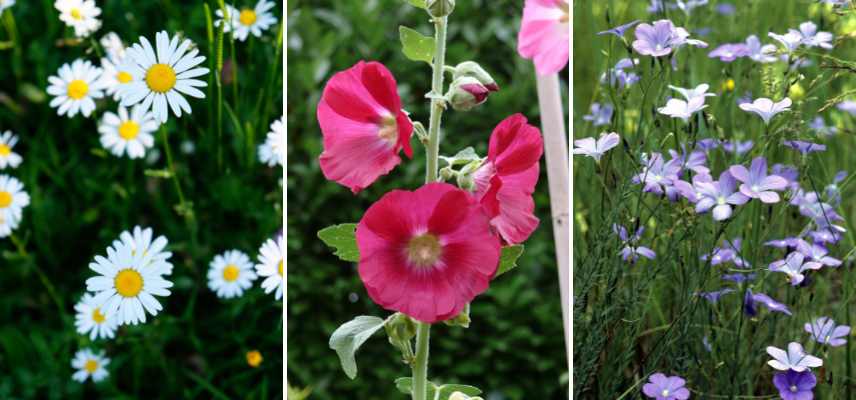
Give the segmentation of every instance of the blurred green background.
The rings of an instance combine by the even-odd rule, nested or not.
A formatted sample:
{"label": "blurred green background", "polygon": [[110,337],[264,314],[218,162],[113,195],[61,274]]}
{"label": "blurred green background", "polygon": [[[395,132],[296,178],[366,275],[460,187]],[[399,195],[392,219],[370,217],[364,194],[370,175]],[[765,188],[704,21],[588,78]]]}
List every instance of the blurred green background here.
{"label": "blurred green background", "polygon": [[[385,399],[406,398],[393,386],[394,379],[411,374],[396,350],[389,345],[384,334],[376,334],[357,352],[358,378],[351,382],[342,371],[335,353],[327,347],[328,337],[339,325],[358,315],[386,316],[390,314],[370,301],[356,271],[356,265],[338,260],[315,235],[318,230],[333,224],[358,221],[369,205],[393,188],[417,189],[424,181],[424,149],[413,139],[415,155],[355,197],[348,189],[324,178],[316,161],[322,150],[322,137],[314,112],[326,81],[336,72],[347,69],[360,60],[382,61],[396,77],[403,107],[427,126],[428,110],[425,94],[430,90],[430,66],[407,60],[400,51],[398,25],[406,25],[431,36],[434,28],[425,12],[399,0],[373,0],[365,1],[293,1],[288,3],[288,151],[288,338],[289,384],[312,389],[310,399]],[[472,325],[467,329],[437,325],[432,331],[429,378],[436,381],[470,384],[484,390],[486,399],[559,399],[567,397],[567,372],[559,293],[550,218],[547,181],[542,162],[542,174],[535,194],[536,212],[542,223],[529,239],[517,270],[499,278],[472,304]],[[522,1],[459,1],[449,20],[447,65],[475,59],[492,75],[501,87],[485,104],[468,113],[449,111],[443,115],[444,138],[440,154],[453,154],[463,147],[474,146],[480,155],[486,154],[488,138],[496,123],[519,111],[540,127],[533,64],[517,56],[516,41],[522,7]]]}
{"label": "blurred green background", "polygon": [[[11,130],[21,138],[14,150],[25,158],[20,168],[0,171],[21,179],[32,199],[16,235],[19,247],[9,238],[0,239],[0,393],[2,399],[150,398],[265,399],[282,398],[282,304],[255,285],[240,299],[222,302],[207,287],[206,270],[214,255],[233,248],[243,250],[255,261],[261,244],[281,230],[282,171],[259,164],[255,153],[274,120],[280,118],[282,107],[282,77],[277,23],[260,38],[234,44],[235,62],[230,41],[226,37],[223,57],[228,68],[237,67],[237,80],[224,79],[222,104],[217,101],[215,85],[209,85],[204,100],[188,99],[194,112],[179,119],[171,116],[166,128],[189,213],[177,213],[178,198],[172,181],[145,175],[145,170],[165,170],[164,143],[159,133],[146,161],[112,157],[101,148],[95,119],[107,110],[115,112],[116,102],[101,100],[94,117],[59,118],[46,97],[47,78],[62,65],[81,57],[99,63],[90,41],[78,42],[59,19],[52,0],[20,1],[3,15],[0,36],[0,131]],[[97,342],[94,347],[108,352],[110,378],[97,385],[72,382],[70,362],[75,351],[91,342],[75,332],[73,307],[85,289],[85,279],[94,275],[87,264],[125,230],[137,225],[151,226],[156,234],[167,236],[174,266],[172,296],[160,299],[165,310],[141,326],[120,328],[117,339]],[[128,46],[142,34],[152,40],[156,31],[180,32],[199,46],[214,79],[213,65],[217,51],[208,40],[204,3],[215,9],[217,1],[151,1],[101,0],[103,26],[94,37],[115,30]],[[244,353],[258,348],[265,360],[257,370],[247,366]],[[219,139],[217,111],[222,106],[222,135]],[[282,21],[280,7],[274,7],[274,15]],[[251,1],[239,0],[235,6],[251,5]],[[215,155],[222,150],[221,164]]]}

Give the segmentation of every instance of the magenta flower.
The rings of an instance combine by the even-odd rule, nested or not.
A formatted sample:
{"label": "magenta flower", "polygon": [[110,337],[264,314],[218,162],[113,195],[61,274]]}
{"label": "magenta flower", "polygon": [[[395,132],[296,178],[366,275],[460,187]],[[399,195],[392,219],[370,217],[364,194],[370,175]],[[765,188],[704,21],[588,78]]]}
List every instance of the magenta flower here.
{"label": "magenta flower", "polygon": [[570,9],[568,0],[526,0],[518,40],[518,52],[523,58],[532,59],[539,75],[546,75],[557,72],[565,68],[569,61],[570,39],[569,33]]}
{"label": "magenta flower", "polygon": [[776,203],[780,201],[780,196],[774,191],[780,191],[785,189],[788,183],[785,179],[777,175],[767,175],[767,164],[765,158],[758,157],[753,160],[749,170],[742,165],[735,165],[730,167],[729,171],[733,177],[742,182],[740,186],[740,192],[751,198],[756,198],[765,203]]}
{"label": "magenta flower", "polygon": [[798,372],[791,370],[785,372],[777,373],[773,378],[773,382],[777,389],[782,400],[810,400],[814,399],[813,392],[813,388],[816,386],[817,380],[814,374],[810,371]]}
{"label": "magenta flower", "polygon": [[702,41],[689,38],[689,34],[683,27],[675,27],[673,23],[669,20],[658,20],[652,25],[645,23],[639,24],[635,30],[635,35],[636,39],[632,44],[633,49],[639,54],[660,57],[668,55],[677,50],[684,45],[687,44],[699,47],[707,47],[707,43]]}
{"label": "magenta flower", "polygon": [[792,252],[783,260],[779,260],[775,261],[769,265],[769,270],[773,272],[780,272],[786,274],[788,277],[792,286],[796,286],[802,283],[805,278],[805,272],[809,270],[816,270],[821,269],[823,265],[817,262],[811,261],[805,262],[805,256],[799,252]]}
{"label": "magenta flower", "polygon": [[787,97],[777,103],[767,98],[760,98],[756,99],[751,103],[741,103],[739,106],[742,110],[754,113],[760,116],[763,120],[765,124],[769,124],[770,120],[776,115],[782,112],[789,110],[793,102]]}
{"label": "magenta flower", "polygon": [[413,125],[402,109],[395,79],[385,66],[377,62],[360,62],[349,69],[335,74],[327,83],[317,108],[317,118],[324,137],[323,143],[324,151],[319,157],[321,170],[326,178],[350,188],[353,193],[357,193],[374,182],[380,176],[388,173],[402,161],[398,154],[403,149],[408,158],[413,156],[410,141]]}
{"label": "magenta flower", "polygon": [[844,325],[836,326],[835,321],[828,317],[821,317],[810,323],[806,323],[804,326],[805,331],[810,334],[817,343],[826,344],[832,347],[838,347],[846,344],[846,338],[850,333],[851,327]]}
{"label": "magenta flower", "polygon": [[649,381],[643,386],[642,391],[647,397],[658,400],[684,400],[690,398],[690,393],[688,389],[684,387],[687,382],[679,376],[667,376],[662,373],[656,373],[650,376]]}
{"label": "magenta flower", "polygon": [[595,159],[596,162],[599,162],[601,157],[609,150],[617,146],[620,142],[620,138],[618,134],[612,131],[611,133],[604,135],[597,139],[593,138],[594,137],[575,140],[574,143],[575,147],[572,151],[572,154],[577,155],[584,155]]}
{"label": "magenta flower", "polygon": [[749,201],[749,197],[739,192],[735,191],[736,187],[736,182],[732,176],[728,171],[724,171],[720,176],[718,181],[710,182],[697,182],[694,186],[700,195],[700,199],[696,204],[696,212],[704,213],[712,209],[713,220],[720,221],[728,219],[732,214],[732,206],[742,205]]}
{"label": "magenta flower", "polygon": [[801,344],[796,342],[789,343],[787,351],[771,346],[766,347],[767,353],[774,358],[766,363],[775,369],[782,371],[792,370],[796,372],[802,372],[812,368],[823,366],[823,361],[819,358],[806,354]]}
{"label": "magenta flower", "polygon": [[396,190],[387,193],[367,210],[356,228],[356,239],[360,256],[358,271],[371,299],[385,309],[402,312],[422,322],[431,323],[449,319],[459,314],[465,305],[487,289],[498,265],[501,241],[491,231],[488,219],[481,207],[469,193],[452,185],[444,183],[429,183],[414,191]]}

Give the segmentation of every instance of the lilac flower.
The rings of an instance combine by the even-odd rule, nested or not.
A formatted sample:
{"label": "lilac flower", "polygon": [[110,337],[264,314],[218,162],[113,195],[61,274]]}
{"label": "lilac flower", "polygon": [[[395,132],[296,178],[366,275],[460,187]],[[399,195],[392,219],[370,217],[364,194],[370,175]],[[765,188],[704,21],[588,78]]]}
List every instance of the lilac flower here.
{"label": "lilac flower", "polygon": [[765,203],[776,203],[780,201],[779,195],[774,191],[780,191],[786,188],[788,183],[784,178],[776,175],[767,175],[767,164],[765,158],[758,157],[753,160],[749,170],[742,165],[735,165],[730,167],[729,171],[733,177],[742,182],[740,186],[740,192],[751,198],[756,198]]}
{"label": "lilac flower", "polygon": [[597,33],[597,35],[602,35],[611,34],[616,36],[622,38],[627,30],[640,22],[640,20],[635,20],[628,23],[603,31]]}
{"label": "lilac flower", "polygon": [[767,98],[760,98],[756,99],[751,103],[743,103],[738,106],[745,111],[754,113],[758,115],[763,119],[765,124],[769,124],[769,122],[775,115],[788,110],[792,103],[791,99],[786,98],[778,102],[774,102]]}
{"label": "lilac flower", "polygon": [[640,173],[633,178],[633,183],[645,183],[644,191],[658,194],[662,194],[667,187],[671,187],[674,181],[678,179],[681,168],[680,164],[673,159],[665,163],[663,156],[659,153],[653,153]]}
{"label": "lilac flower", "polygon": [[742,268],[750,266],[749,263],[739,256],[742,243],[741,238],[736,238],[731,241],[725,240],[723,245],[713,249],[710,255],[705,254],[701,256],[701,260],[710,260],[711,266],[715,266],[727,262],[733,262],[738,267]]}
{"label": "lilac flower", "polygon": [[708,302],[716,304],[720,298],[726,294],[734,292],[734,289],[729,288],[725,288],[717,291],[707,292],[701,292],[695,293],[699,296],[705,298]]}
{"label": "lilac flower", "polygon": [[792,148],[798,151],[802,154],[805,155],[811,152],[820,152],[826,150],[826,145],[797,140],[787,140],[789,141],[784,141],[784,145]]}
{"label": "lilac flower", "polygon": [[779,391],[780,399],[787,400],[813,400],[813,388],[816,386],[817,380],[814,374],[810,371],[797,372],[789,369],[788,371],[775,374],[773,378],[773,383]]}
{"label": "lilac flower", "polygon": [[842,228],[834,225],[830,225],[832,226],[820,228],[816,230],[809,232],[809,235],[815,243],[834,244],[841,240],[843,237],[842,233],[846,231]]}
{"label": "lilac flower", "polygon": [[792,286],[796,286],[802,283],[805,278],[804,272],[810,270],[816,270],[821,269],[823,265],[817,262],[811,261],[804,263],[805,255],[799,252],[792,252],[783,260],[779,260],[774,262],[769,265],[769,270],[775,272],[781,272],[785,274],[790,278],[790,282]]}
{"label": "lilac flower", "polygon": [[833,5],[833,7],[843,6],[848,5],[850,0],[817,0],[822,4],[828,4]]}
{"label": "lilac flower", "polygon": [[707,43],[693,39],[689,39],[689,34],[683,27],[675,27],[673,23],[669,20],[658,20],[652,25],[645,23],[639,24],[635,30],[635,35],[636,39],[632,44],[633,49],[639,54],[660,57],[668,55],[677,50],[682,46],[687,44],[699,47],[707,47]]}
{"label": "lilac flower", "polygon": [[722,143],[723,150],[727,153],[734,153],[739,156],[745,154],[753,148],[754,144],[753,140],[739,141],[726,141]]}
{"label": "lilac flower", "polygon": [[806,192],[798,191],[793,197],[790,204],[798,206],[800,214],[811,219],[818,225],[826,225],[832,221],[842,221],[843,219],[834,209],[830,204],[821,201],[817,192]]}
{"label": "lilac flower", "polygon": [[617,86],[620,91],[630,86],[639,81],[640,77],[634,72],[627,72],[628,69],[635,67],[639,63],[638,59],[625,58],[618,61],[614,67],[607,72],[603,73],[601,77],[601,82],[606,82],[608,78],[611,86]]}
{"label": "lilac flower", "polygon": [[583,116],[583,120],[592,122],[593,126],[598,127],[596,126],[608,125],[610,124],[613,112],[613,105],[606,103],[602,105],[598,103],[593,103],[591,106],[591,114]]}
{"label": "lilac flower", "polygon": [[802,43],[808,47],[819,47],[825,49],[832,49],[833,47],[832,43],[833,37],[831,33],[822,31],[820,32],[817,31],[817,25],[812,22],[805,22],[799,25],[799,30],[802,36]]}
{"label": "lilac flower", "polygon": [[756,62],[765,63],[775,62],[777,59],[775,55],[777,49],[775,45],[770,44],[762,45],[759,39],[756,35],[751,35],[745,40],[746,50],[746,56]]}
{"label": "lilac flower", "polygon": [[732,206],[742,205],[749,201],[749,197],[741,193],[735,191],[736,185],[736,181],[728,171],[724,171],[720,176],[718,181],[712,182],[700,182],[695,186],[700,195],[700,199],[696,204],[695,210],[699,213],[704,213],[713,208],[712,216],[715,221],[721,221],[729,218],[732,214]]}
{"label": "lilac flower", "polygon": [[814,131],[819,135],[826,136],[831,136],[837,134],[837,128],[834,126],[827,126],[823,118],[818,115],[812,122],[809,126]]}
{"label": "lilac flower", "polygon": [[798,31],[793,29],[789,29],[788,33],[784,34],[777,34],[772,32],[768,33],[769,37],[774,39],[783,45],[787,54],[793,53],[803,42],[803,38],[802,34]]}
{"label": "lilac flower", "polygon": [[694,88],[690,88],[690,89],[678,87],[669,84],[669,88],[678,92],[688,101],[699,98],[702,98],[702,101],[706,97],[716,96],[716,94],[706,92],[709,88],[709,84],[700,84]]}
{"label": "lilac flower", "polygon": [[650,376],[649,381],[643,386],[642,391],[647,397],[659,400],[685,400],[689,398],[690,394],[689,390],[685,388],[686,381],[679,376],[667,376],[662,373],[656,373]]}
{"label": "lilac flower", "polygon": [[722,280],[738,283],[755,280],[757,274],[753,273],[734,273],[730,274],[723,274],[721,277]]}
{"label": "lilac flower", "polygon": [[798,180],[799,176],[799,171],[795,167],[778,163],[772,166],[771,170],[774,175],[777,175],[785,179],[788,183],[788,188],[795,190],[799,188],[799,184]]}
{"label": "lilac flower", "polygon": [[702,150],[706,152],[718,148],[720,144],[719,140],[711,138],[703,139],[697,142],[697,147]]}
{"label": "lilac flower", "polygon": [[708,58],[719,58],[720,61],[729,63],[732,62],[738,58],[744,57],[750,54],[749,49],[744,43],[727,43],[722,45],[721,45],[708,54]]}
{"label": "lilac flower", "polygon": [[[705,152],[698,150],[690,152],[689,156],[684,153],[679,153],[674,150],[670,149],[669,152],[672,158],[678,162],[683,168],[689,169],[699,174],[709,175],[710,171],[706,166],[707,156]],[[685,147],[683,151],[686,151]]]}
{"label": "lilac flower", "polygon": [[668,100],[665,106],[658,108],[658,112],[662,114],[667,115],[673,118],[679,118],[686,123],[693,114],[707,107],[704,103],[705,99],[704,97],[696,97],[688,101],[673,98]]}
{"label": "lilac flower", "polygon": [[663,11],[665,8],[663,2],[663,0],[650,0],[650,4],[647,10],[650,13],[655,13]]}
{"label": "lilac flower", "polygon": [[789,237],[783,239],[777,240],[773,240],[765,242],[764,245],[776,248],[796,248],[801,239],[794,237]]}
{"label": "lilac flower", "polygon": [[766,363],[775,369],[782,371],[792,370],[796,372],[802,372],[812,368],[823,366],[823,361],[819,358],[806,354],[801,344],[796,342],[789,343],[787,351],[771,346],[766,347],[767,353],[774,358]]}
{"label": "lilac flower", "polygon": [[621,251],[622,259],[632,264],[636,262],[640,256],[650,259],[654,259],[656,257],[656,253],[649,248],[641,246],[637,246],[637,244],[644,232],[644,227],[639,227],[636,233],[631,236],[628,233],[625,227],[613,223],[613,230],[625,246]]}
{"label": "lilac flower", "polygon": [[837,173],[833,179],[833,182],[826,186],[824,190],[827,199],[832,205],[836,205],[840,204],[841,200],[841,191],[838,185],[841,182],[847,177],[847,172],[842,170]]}
{"label": "lilac flower", "polygon": [[747,289],[744,298],[744,312],[748,315],[753,317],[757,315],[757,304],[759,303],[773,312],[780,312],[790,316],[792,313],[785,304],[781,303],[762,293],[754,294],[751,289]]}
{"label": "lilac flower", "polygon": [[695,204],[702,199],[702,194],[697,190],[696,185],[702,182],[711,182],[713,178],[709,175],[700,173],[693,176],[692,183],[682,180],[677,180],[673,182],[673,186],[677,192],[691,203]]}
{"label": "lilac flower", "polygon": [[819,317],[814,322],[805,324],[804,328],[807,333],[811,334],[813,339],[818,343],[823,344],[827,344],[832,347],[838,347],[846,344],[846,337],[850,334],[851,328],[850,326],[842,325],[836,326],[835,321],[828,317]]}
{"label": "lilac flower", "polygon": [[804,240],[798,240],[796,248],[798,252],[804,255],[810,260],[824,266],[833,267],[837,267],[841,265],[842,261],[828,255],[828,250],[824,247],[815,243],[810,244]]}
{"label": "lilac flower", "polygon": [[835,107],[840,110],[848,113],[854,116],[856,116],[856,101],[852,100],[846,100],[841,102]]}
{"label": "lilac flower", "polygon": [[572,150],[572,154],[577,155],[584,155],[595,159],[596,162],[599,162],[601,157],[609,150],[615,147],[621,142],[618,134],[614,132],[608,134],[604,135],[597,139],[592,137],[576,140],[573,142],[576,147]]}
{"label": "lilac flower", "polygon": [[719,3],[716,7],[716,12],[722,15],[729,16],[734,15],[736,11],[736,9],[734,5],[730,3]]}
{"label": "lilac flower", "polygon": [[693,9],[708,4],[708,0],[676,0],[676,4],[678,9],[682,10],[686,15],[690,15]]}

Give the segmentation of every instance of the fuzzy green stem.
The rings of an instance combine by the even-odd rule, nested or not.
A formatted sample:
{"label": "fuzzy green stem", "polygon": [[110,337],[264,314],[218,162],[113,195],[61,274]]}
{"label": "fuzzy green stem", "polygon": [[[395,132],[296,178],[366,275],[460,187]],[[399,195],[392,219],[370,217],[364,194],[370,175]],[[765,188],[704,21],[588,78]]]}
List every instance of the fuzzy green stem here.
{"label": "fuzzy green stem", "polygon": [[418,323],[416,341],[416,357],[413,365],[412,386],[412,400],[426,400],[427,396],[427,371],[429,352],[429,344],[431,324],[423,323]]}
{"label": "fuzzy green stem", "polygon": [[185,200],[184,196],[174,163],[166,129],[162,124],[161,130],[163,142],[164,150],[166,156],[168,168],[176,190],[179,200],[181,206],[185,206]]}
{"label": "fuzzy green stem", "polygon": [[444,81],[443,69],[445,62],[446,33],[447,17],[434,18],[435,26],[435,41],[436,45],[433,60],[433,68],[429,130],[429,138],[427,150],[426,183],[434,182],[437,180],[439,151],[440,131],[440,127],[442,114],[445,108],[445,100],[441,98],[443,91],[443,79]]}

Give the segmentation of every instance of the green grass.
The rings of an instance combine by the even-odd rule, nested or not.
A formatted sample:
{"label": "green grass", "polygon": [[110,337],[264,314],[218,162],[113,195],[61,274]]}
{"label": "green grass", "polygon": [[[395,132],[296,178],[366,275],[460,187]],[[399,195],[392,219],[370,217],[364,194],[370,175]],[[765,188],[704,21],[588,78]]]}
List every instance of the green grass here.
{"label": "green grass", "polygon": [[[1,171],[21,179],[32,199],[15,240],[0,239],[0,291],[0,398],[72,399],[77,398],[282,398],[282,304],[256,286],[238,300],[221,301],[207,287],[206,270],[214,255],[235,247],[255,258],[261,243],[281,229],[281,170],[259,164],[255,151],[273,120],[280,118],[282,102],[281,41],[277,41],[278,24],[262,37],[233,44],[227,34],[223,40],[222,60],[237,73],[235,79],[224,79],[222,103],[218,102],[215,65],[220,49],[217,29],[207,26],[204,3],[213,10],[219,7],[216,1],[101,1],[103,25],[96,37],[115,30],[127,45],[143,35],[151,39],[156,31],[180,32],[197,44],[212,70],[205,100],[189,99],[194,113],[170,120],[156,136],[157,157],[147,160],[118,159],[105,152],[98,141],[96,117],[117,107],[113,101],[102,100],[93,118],[61,118],[48,106],[47,79],[63,64],[83,57],[98,64],[91,41],[77,42],[59,19],[52,1],[21,1],[4,14],[0,41],[11,41],[11,46],[0,50],[0,131],[11,130],[21,138],[15,150],[25,158],[19,169]],[[92,343],[75,332],[73,306],[85,290],[85,280],[94,274],[87,266],[120,232],[139,224],[152,227],[156,234],[167,236],[174,266],[172,295],[161,300],[165,310],[141,326],[120,328],[117,339],[94,343],[112,359],[109,379],[99,384],[72,382],[70,360],[76,350]],[[257,370],[246,365],[245,352],[260,349],[265,360]],[[175,180],[156,177],[164,170],[174,172]],[[192,143],[195,151],[184,151]]]}
{"label": "green grass", "polygon": [[[584,398],[641,398],[641,387],[649,375],[657,371],[686,378],[695,398],[769,398],[777,393],[771,382],[774,370],[767,366],[766,346],[785,348],[790,341],[802,342],[810,353],[824,358],[824,368],[818,371],[816,398],[856,399],[855,363],[856,345],[823,350],[803,332],[803,324],[826,314],[842,325],[856,322],[853,261],[854,235],[853,177],[854,118],[833,108],[818,114],[826,106],[854,93],[856,78],[853,71],[829,67],[838,61],[856,59],[856,11],[837,16],[808,1],[733,1],[738,13],[729,17],[720,16],[712,10],[720,1],[712,0],[689,17],[675,10],[667,16],[693,33],[704,26],[712,30],[703,39],[712,45],[707,49],[684,47],[678,53],[678,70],[659,66],[648,56],[638,56],[641,81],[623,93],[598,82],[601,74],[629,53],[615,36],[595,36],[596,32],[637,19],[650,22],[664,17],[646,13],[647,2],[574,2],[574,138],[597,136],[602,132],[618,132],[624,141],[597,164],[589,158],[575,157],[574,162],[574,353],[575,397]],[[794,165],[799,169],[802,188],[822,190],[839,170],[848,170],[849,178],[841,186],[843,202],[836,210],[846,219],[847,235],[838,245],[831,247],[831,255],[846,260],[842,267],[813,273],[808,287],[792,288],[780,274],[767,272],[767,264],[784,257],[783,251],[762,246],[764,241],[797,235],[808,221],[784,202],[770,206],[755,201],[739,208],[728,222],[715,223],[709,214],[696,214],[684,199],[676,203],[643,192],[629,180],[638,171],[641,152],[665,152],[701,138],[755,140],[753,151],[742,159],[715,150],[708,163],[715,177],[726,167],[762,155],[771,161]],[[744,58],[728,65],[706,55],[721,43],[742,41],[754,33],[765,43],[775,43],[766,32],[783,33],[809,19],[836,36],[836,48],[830,52],[812,49],[808,56],[815,64],[790,75],[782,63],[762,66]],[[708,98],[703,123],[698,120],[690,126],[656,113],[669,96],[677,96],[667,86],[693,87],[707,82],[718,97]],[[743,255],[758,273],[758,280],[742,286],[723,282],[719,275],[734,265],[713,267],[698,258],[726,239],[743,237]],[[787,92],[794,98],[793,111],[777,117],[768,132],[758,117],[740,110],[736,101],[750,90],[755,97],[781,98]],[[609,228],[614,223],[648,228],[640,243],[657,251],[657,259],[628,265],[618,255],[622,245]],[[789,305],[794,314],[790,317],[762,310],[755,319],[741,313],[742,290],[751,287]],[[616,112],[610,126],[594,127],[582,119],[593,102],[616,104]],[[803,157],[779,143],[784,138],[826,143],[828,151]],[[839,128],[839,135],[826,139],[817,138],[807,126],[819,114]],[[693,294],[698,291],[713,291],[728,286],[738,290],[713,306]],[[735,91],[722,91],[721,86],[729,77],[735,81]],[[706,336],[713,348],[709,353],[701,342]],[[791,86],[796,83],[805,91],[801,97]],[[625,37],[633,41],[633,28]]]}

